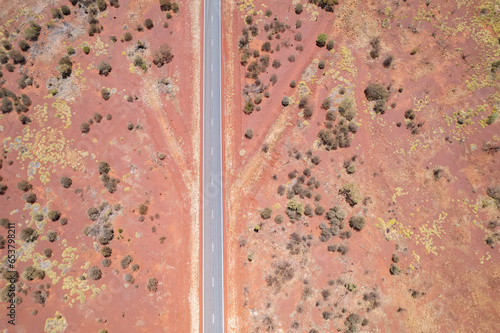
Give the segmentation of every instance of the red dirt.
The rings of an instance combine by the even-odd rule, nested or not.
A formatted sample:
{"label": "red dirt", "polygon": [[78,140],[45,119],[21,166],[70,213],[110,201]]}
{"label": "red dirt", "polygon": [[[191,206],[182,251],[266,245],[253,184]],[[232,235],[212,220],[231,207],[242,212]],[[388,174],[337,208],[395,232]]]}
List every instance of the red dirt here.
{"label": "red dirt", "polygon": [[[199,331],[201,327],[200,316],[200,236],[199,232],[200,128],[201,18],[201,2],[179,1],[181,11],[168,21],[168,29],[161,26],[167,19],[156,1],[120,1],[120,8],[107,7],[107,16],[97,16],[105,30],[91,38],[80,28],[88,25],[82,21],[86,16],[72,14],[64,19],[72,26],[72,38],[62,32],[63,23],[57,20],[52,31],[45,27],[52,7],[34,9],[36,4],[11,4],[3,19],[25,7],[41,11],[42,33],[37,43],[32,43],[31,55],[43,49],[36,58],[28,56],[27,72],[40,87],[30,86],[20,92],[15,83],[19,75],[19,65],[13,74],[4,71],[5,87],[18,94],[29,94],[33,103],[26,115],[34,121],[26,126],[21,125],[14,112],[1,116],[2,140],[7,151],[0,173],[9,190],[1,198],[2,216],[16,223],[17,236],[27,226],[35,227],[32,208],[22,200],[22,192],[15,187],[22,178],[33,184],[39,209],[59,210],[70,222],[65,226],[45,220],[37,228],[40,233],[31,253],[24,253],[17,259],[16,268],[21,274],[26,265],[55,264],[42,281],[19,280],[30,289],[27,295],[16,293],[24,299],[17,307],[16,331],[55,331],[45,327],[47,319],[55,317],[57,310],[67,323],[66,332],[97,331],[101,329],[141,332],[160,331]],[[101,266],[102,255],[98,251],[102,246],[92,238],[81,234],[84,227],[93,223],[86,217],[86,210],[103,202],[122,205],[110,218],[115,238],[108,244],[112,248],[111,267]],[[77,53],[71,57],[74,73],[66,80],[75,82],[79,89],[73,97],[60,90],[54,97],[49,96],[45,84],[49,76],[57,76],[55,61],[64,56],[66,45],[73,45]],[[110,176],[120,178],[116,193],[108,193],[99,178],[97,161],[107,161],[111,167]],[[139,67],[130,66],[135,58],[122,52],[133,49],[137,40],[146,40],[147,48],[143,57],[150,66],[144,74]],[[152,53],[163,43],[171,45],[174,58],[171,63],[158,68],[152,64]],[[99,281],[83,280],[80,287],[66,289],[63,285],[86,274],[89,266],[97,265],[104,274]],[[50,283],[49,296],[45,305],[35,304],[31,296],[37,285]],[[93,116],[96,111],[105,117],[109,113],[113,119],[91,124],[89,134],[80,134],[79,125]],[[172,77],[175,96],[160,93],[156,88],[158,79]],[[130,253],[139,268],[136,272],[119,267],[121,258]],[[113,68],[108,77],[99,76],[95,66],[102,60],[108,61]],[[102,290],[92,299],[92,290],[81,290],[86,299],[81,303],[72,292],[93,285]],[[5,27],[9,31],[18,28],[24,29],[28,16],[22,15]],[[133,27],[151,17],[155,26],[140,33]],[[159,280],[158,292],[150,293],[146,288],[147,280],[153,277]],[[48,230],[58,231],[58,239],[52,244],[42,238]],[[148,211],[143,222],[138,221],[138,206],[147,202]],[[103,100],[100,93],[101,87],[116,88],[108,101]],[[62,188],[58,181],[64,175],[74,180],[69,190]],[[41,167],[33,177],[29,177],[29,162],[40,162]],[[58,108],[66,118],[55,118],[57,103],[65,103],[71,109]],[[120,43],[120,38],[127,30],[133,34],[133,41]],[[82,41],[94,46],[86,56],[81,49]],[[43,259],[43,250],[48,247],[54,249],[51,259]],[[131,272],[136,283],[127,284],[122,276]],[[62,277],[60,264],[69,262],[69,271]],[[20,147],[10,146],[18,135],[22,139]],[[130,94],[139,97],[129,104],[124,97]],[[0,328],[12,330],[6,321],[1,321]],[[48,118],[43,119],[43,103],[47,105]],[[126,128],[129,122],[139,126],[130,131]],[[119,41],[113,44],[108,38],[114,34]],[[76,257],[69,257],[68,249],[74,249]],[[160,151],[166,155],[164,160],[157,158]],[[18,239],[16,247],[26,246]],[[107,50],[105,54],[96,55],[99,50]],[[99,39],[103,42],[102,49],[96,43]],[[7,164],[8,159],[14,161],[12,166]]]}
{"label": "red dirt", "polygon": [[[266,86],[272,74],[278,74],[278,84],[269,88],[271,96],[260,103],[262,109],[246,116],[242,111],[246,99],[241,94],[244,85],[254,81],[245,77],[245,69],[240,63],[238,44],[245,16],[253,10],[241,3],[224,2],[223,13],[226,35],[224,47],[225,127],[227,270],[226,310],[228,332],[244,332],[264,330],[332,331],[345,328],[346,317],[353,312],[369,320],[368,326],[359,329],[406,332],[493,331],[500,311],[498,300],[499,252],[485,244],[485,238],[495,232],[486,229],[487,221],[498,220],[498,210],[485,193],[487,187],[499,184],[499,163],[496,155],[482,150],[483,144],[498,145],[499,122],[484,127],[480,124],[498,105],[498,81],[488,75],[495,48],[491,28],[476,22],[497,9],[481,14],[481,5],[434,1],[430,5],[383,2],[374,4],[355,1],[340,1],[333,14],[308,4],[300,16],[293,12],[292,2],[267,3],[249,2],[258,13],[252,20],[258,24],[259,35],[251,39],[249,49],[259,49],[267,39],[263,26],[275,17],[291,26],[281,37],[280,42],[289,38],[292,45],[296,31],[302,32],[304,51],[283,47],[269,56],[282,62],[278,70],[270,66],[259,77]],[[329,222],[320,216],[307,217],[291,224],[285,213],[287,198],[276,194],[277,185],[293,183],[286,175],[295,169],[300,173],[308,166],[322,186],[313,192],[323,194],[319,203],[327,210],[336,204],[347,211],[344,230],[351,230],[352,237],[344,240],[334,237],[326,242],[320,242],[320,222]],[[320,107],[324,99],[340,85],[355,99],[359,129],[348,148],[331,151],[316,150],[317,133],[324,127],[325,113]],[[310,91],[309,104],[314,106],[314,115],[305,125],[297,105],[281,107],[281,98],[286,95],[298,102],[298,88],[289,88],[290,80],[304,81]],[[363,92],[371,81],[390,86],[386,114],[375,115]],[[293,265],[293,278],[278,290],[268,285],[268,277],[274,274],[273,265],[284,261]],[[337,192],[347,182],[356,183],[366,201],[351,208]],[[306,236],[300,255],[290,254],[286,247],[293,232]],[[484,104],[484,110],[471,115],[464,126],[450,120],[458,110],[475,109]],[[406,128],[404,112],[412,108],[416,115],[415,122],[425,121],[417,134]],[[360,233],[350,229],[347,220],[356,213],[366,217],[367,225]],[[336,42],[331,53],[314,45],[319,33],[325,33]],[[370,39],[379,36],[381,43],[380,58],[370,59]],[[324,70],[315,69],[313,79],[303,71],[318,59],[328,61]],[[393,253],[399,254],[402,274],[393,276],[389,272]],[[346,256],[326,251],[330,244],[345,244],[350,248]],[[371,308],[362,297],[373,290],[381,305]],[[342,164],[354,155],[357,172],[348,175]],[[316,168],[305,153],[309,148],[322,159]],[[262,220],[260,210],[274,206],[271,220]],[[388,69],[381,63],[389,54],[395,58]],[[300,289],[311,288],[311,296],[302,299]],[[248,127],[255,133],[250,141],[243,136]],[[332,110],[336,111],[341,98],[337,91]],[[280,226],[273,221],[278,213],[285,217]],[[357,292],[347,291],[346,283],[355,283]],[[297,17],[303,20],[301,29],[294,29]],[[297,56],[294,64],[286,60],[291,52]],[[324,311],[332,312],[333,319],[323,320]],[[320,293],[327,289],[331,295],[325,300]],[[264,11],[272,8],[272,17],[265,18]],[[313,12],[318,12],[317,21],[309,21]],[[314,205],[313,199],[300,199],[296,200]],[[268,154],[261,151],[266,142],[270,148]],[[300,159],[291,158],[297,151],[303,154]],[[432,173],[441,168],[438,180]],[[272,48],[278,42],[273,37]]]}

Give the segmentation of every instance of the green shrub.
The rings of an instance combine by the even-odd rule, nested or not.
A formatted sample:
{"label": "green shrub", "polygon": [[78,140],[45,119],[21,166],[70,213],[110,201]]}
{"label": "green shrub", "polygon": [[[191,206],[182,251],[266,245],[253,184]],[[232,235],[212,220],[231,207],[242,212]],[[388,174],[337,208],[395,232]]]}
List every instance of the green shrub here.
{"label": "green shrub", "polygon": [[102,272],[97,266],[93,266],[89,269],[88,274],[88,278],[95,281],[95,280],[99,280],[102,276]]}
{"label": "green shrub", "polygon": [[366,219],[365,218],[361,216],[355,215],[356,216],[352,216],[349,220],[349,226],[357,231],[361,231],[364,228],[366,223]]}
{"label": "green shrub", "polygon": [[51,258],[53,253],[53,250],[49,248],[45,248],[47,249],[44,249],[44,256],[47,258]]}
{"label": "green shrub", "polygon": [[61,19],[63,18],[63,14],[61,10],[58,8],[52,8],[51,10],[51,14],[53,19]]}
{"label": "green shrub", "polygon": [[154,26],[153,22],[152,20],[148,18],[148,20],[147,18],[144,22],[144,26],[149,30],[151,30]]}
{"label": "green shrub", "polygon": [[36,202],[37,196],[32,192],[30,192],[23,195],[23,200],[30,204],[34,204]]}
{"label": "green shrub", "polygon": [[400,259],[398,255],[394,253],[392,256],[391,260],[395,263],[398,263]]}
{"label": "green shrub", "polygon": [[327,50],[329,50],[329,51],[333,49],[334,47],[334,41],[332,40],[328,40],[327,44],[326,45]]}
{"label": "green shrub", "polygon": [[318,62],[318,68],[320,69],[324,69],[326,64],[324,60],[322,60]]}
{"label": "green shrub", "polygon": [[100,253],[101,253],[103,257],[107,258],[111,256],[112,252],[112,249],[111,248],[107,246],[103,246],[101,249]]}
{"label": "green shrub", "polygon": [[72,184],[72,179],[66,176],[64,176],[60,178],[60,182],[61,186],[65,188],[69,188]]}
{"label": "green shrub", "polygon": [[296,22],[295,27],[296,25],[296,29],[299,29],[301,27],[302,23],[302,22],[299,18]]}
{"label": "green shrub", "polygon": [[391,266],[389,270],[390,274],[393,275],[398,275],[402,273],[401,269],[399,268],[400,267],[394,264],[391,264]]}
{"label": "green shrub", "polygon": [[144,215],[146,215],[148,211],[148,205],[144,204],[141,204],[138,209],[139,214]]}
{"label": "green shrub", "polygon": [[21,181],[17,183],[17,188],[22,191],[25,192],[26,192],[32,189],[33,187],[29,182],[25,180],[21,180]]}
{"label": "green shrub", "polygon": [[353,102],[354,103],[352,98],[346,97],[340,103],[338,108],[339,114],[346,118],[348,120],[352,120],[356,115],[356,111],[353,106]]}
{"label": "green shrub", "polygon": [[153,57],[153,62],[157,67],[161,67],[166,64],[170,63],[173,60],[174,56],[171,47],[166,44],[162,44],[159,49],[154,52]]}
{"label": "green shrub", "polygon": [[281,104],[285,107],[287,107],[290,103],[290,98],[286,96],[282,98]]}
{"label": "green shrub", "polygon": [[20,51],[16,50],[10,50],[8,53],[10,59],[12,59],[14,64],[24,64],[26,63],[26,59],[25,57]]}
{"label": "green shrub", "polygon": [[48,231],[46,237],[49,242],[54,242],[57,238],[57,233],[53,231]]}
{"label": "green shrub", "polygon": [[339,190],[339,194],[340,194],[345,197],[346,200],[351,207],[354,206],[359,203],[362,199],[362,197],[359,192],[359,187],[354,183],[349,183],[351,182],[344,184],[344,186]]}
{"label": "green shrub", "polygon": [[270,219],[272,215],[272,209],[271,207],[267,207],[263,210],[262,210],[260,214],[261,214],[261,218],[264,219]]}
{"label": "green shrub", "polygon": [[24,269],[22,276],[25,279],[29,281],[34,281],[32,280],[38,279],[42,280],[45,276],[45,271],[41,269],[38,269],[32,266],[26,266]]}
{"label": "green shrub", "polygon": [[130,255],[125,255],[120,262],[122,269],[126,269],[130,264],[133,260],[132,256]]}
{"label": "green shrub", "polygon": [[37,41],[39,36],[41,32],[41,26],[36,23],[32,21],[29,22],[30,27],[26,28],[24,31],[24,35],[27,40],[32,41]]}
{"label": "green shrub", "polygon": [[254,138],[253,137],[253,130],[251,129],[247,129],[245,132],[245,138],[250,139]]}
{"label": "green shrub", "polygon": [[67,5],[63,5],[62,7],[61,5],[61,11],[63,15],[67,16],[71,14],[71,10],[70,9]]}
{"label": "green shrub", "polygon": [[272,10],[271,9],[267,9],[265,12],[265,16],[268,17],[272,16]]}
{"label": "green shrub", "polygon": [[97,66],[98,72],[99,70],[99,75],[106,76],[108,76],[112,69],[111,65],[107,62],[105,61],[101,61]]}
{"label": "green shrub", "polygon": [[87,122],[83,122],[80,126],[80,131],[85,134],[90,132],[90,126]]}
{"label": "green shrub", "polygon": [[117,8],[121,7],[120,6],[119,1],[117,0],[110,0],[109,3],[110,1],[110,6]]}
{"label": "green shrub", "polygon": [[320,34],[319,34],[316,41],[316,45],[319,47],[324,47],[326,45],[327,39],[328,38],[326,34],[322,33]]}
{"label": "green shrub", "polygon": [[30,47],[29,43],[25,40],[21,39],[23,40],[19,40],[18,43],[19,48],[24,52],[28,51],[30,48]]}
{"label": "green shrub", "polygon": [[155,278],[149,278],[146,287],[150,292],[156,292],[158,288],[158,280]]}
{"label": "green shrub", "polygon": [[295,7],[295,12],[298,16],[299,15],[303,12],[303,5],[299,3],[299,5],[298,3]]}
{"label": "green shrub", "polygon": [[61,215],[62,214],[58,211],[54,210],[50,210],[47,215],[48,218],[52,221],[58,221]]}
{"label": "green shrub", "polygon": [[101,91],[101,95],[104,100],[109,100],[111,95],[110,90],[107,88],[102,88]]}
{"label": "green shrub", "polygon": [[393,56],[391,55],[387,57],[383,62],[383,67],[385,68],[389,68],[391,65],[393,60]]}
{"label": "green shrub", "polygon": [[388,92],[387,89],[380,84],[376,83],[370,83],[364,91],[365,97],[366,95],[367,100],[372,101],[383,100],[387,100],[388,96]]}
{"label": "green shrub", "polygon": [[36,230],[33,229],[28,227],[29,228],[22,229],[20,233],[19,234],[19,238],[23,241],[29,243],[33,242],[38,238],[38,234]]}

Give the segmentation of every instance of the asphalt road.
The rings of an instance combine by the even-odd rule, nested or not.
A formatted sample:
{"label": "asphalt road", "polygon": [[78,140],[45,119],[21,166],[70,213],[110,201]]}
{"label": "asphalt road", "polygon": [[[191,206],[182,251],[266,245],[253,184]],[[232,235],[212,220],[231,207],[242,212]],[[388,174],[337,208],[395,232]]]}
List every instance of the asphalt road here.
{"label": "asphalt road", "polygon": [[202,198],[203,204],[202,220],[203,268],[203,333],[215,332],[220,333],[224,332],[224,268],[223,245],[222,161],[221,88],[221,19],[220,0],[205,0],[204,5],[203,82],[203,194]]}

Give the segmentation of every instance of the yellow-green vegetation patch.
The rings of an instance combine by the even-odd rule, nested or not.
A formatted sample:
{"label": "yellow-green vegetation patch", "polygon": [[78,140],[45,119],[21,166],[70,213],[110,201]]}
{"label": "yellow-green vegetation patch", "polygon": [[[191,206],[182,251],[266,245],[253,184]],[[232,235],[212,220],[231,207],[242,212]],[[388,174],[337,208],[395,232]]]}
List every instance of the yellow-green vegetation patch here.
{"label": "yellow-green vegetation patch", "polygon": [[44,332],[49,333],[55,333],[64,332],[66,329],[68,325],[66,318],[58,311],[56,311],[54,318],[47,318],[45,322]]}
{"label": "yellow-green vegetation patch", "polygon": [[340,51],[341,57],[342,55],[341,60],[339,65],[341,69],[350,73],[353,79],[354,78],[355,78],[357,74],[357,69],[354,62],[355,62],[355,58],[352,54],[349,48],[343,46]]}
{"label": "yellow-green vegetation patch", "polygon": [[[443,230],[442,226],[445,221],[448,214],[444,212],[440,213],[438,218],[430,223],[428,222],[419,227],[420,233],[415,234],[415,241],[416,245],[422,244],[425,248],[428,253],[431,253],[437,256],[437,247],[434,242],[434,239],[437,238],[441,239],[446,232]],[[445,247],[444,246],[440,246],[439,249],[444,251]]]}

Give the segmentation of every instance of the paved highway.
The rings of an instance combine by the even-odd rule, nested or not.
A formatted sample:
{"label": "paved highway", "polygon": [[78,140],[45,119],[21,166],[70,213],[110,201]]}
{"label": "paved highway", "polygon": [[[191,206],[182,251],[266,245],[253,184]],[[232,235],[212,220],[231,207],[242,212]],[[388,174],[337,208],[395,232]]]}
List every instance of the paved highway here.
{"label": "paved highway", "polygon": [[202,220],[203,268],[203,333],[211,332],[218,333],[224,332],[224,268],[223,245],[222,172],[222,146],[221,101],[221,19],[220,0],[204,0],[203,85],[203,194],[202,198],[203,204]]}

